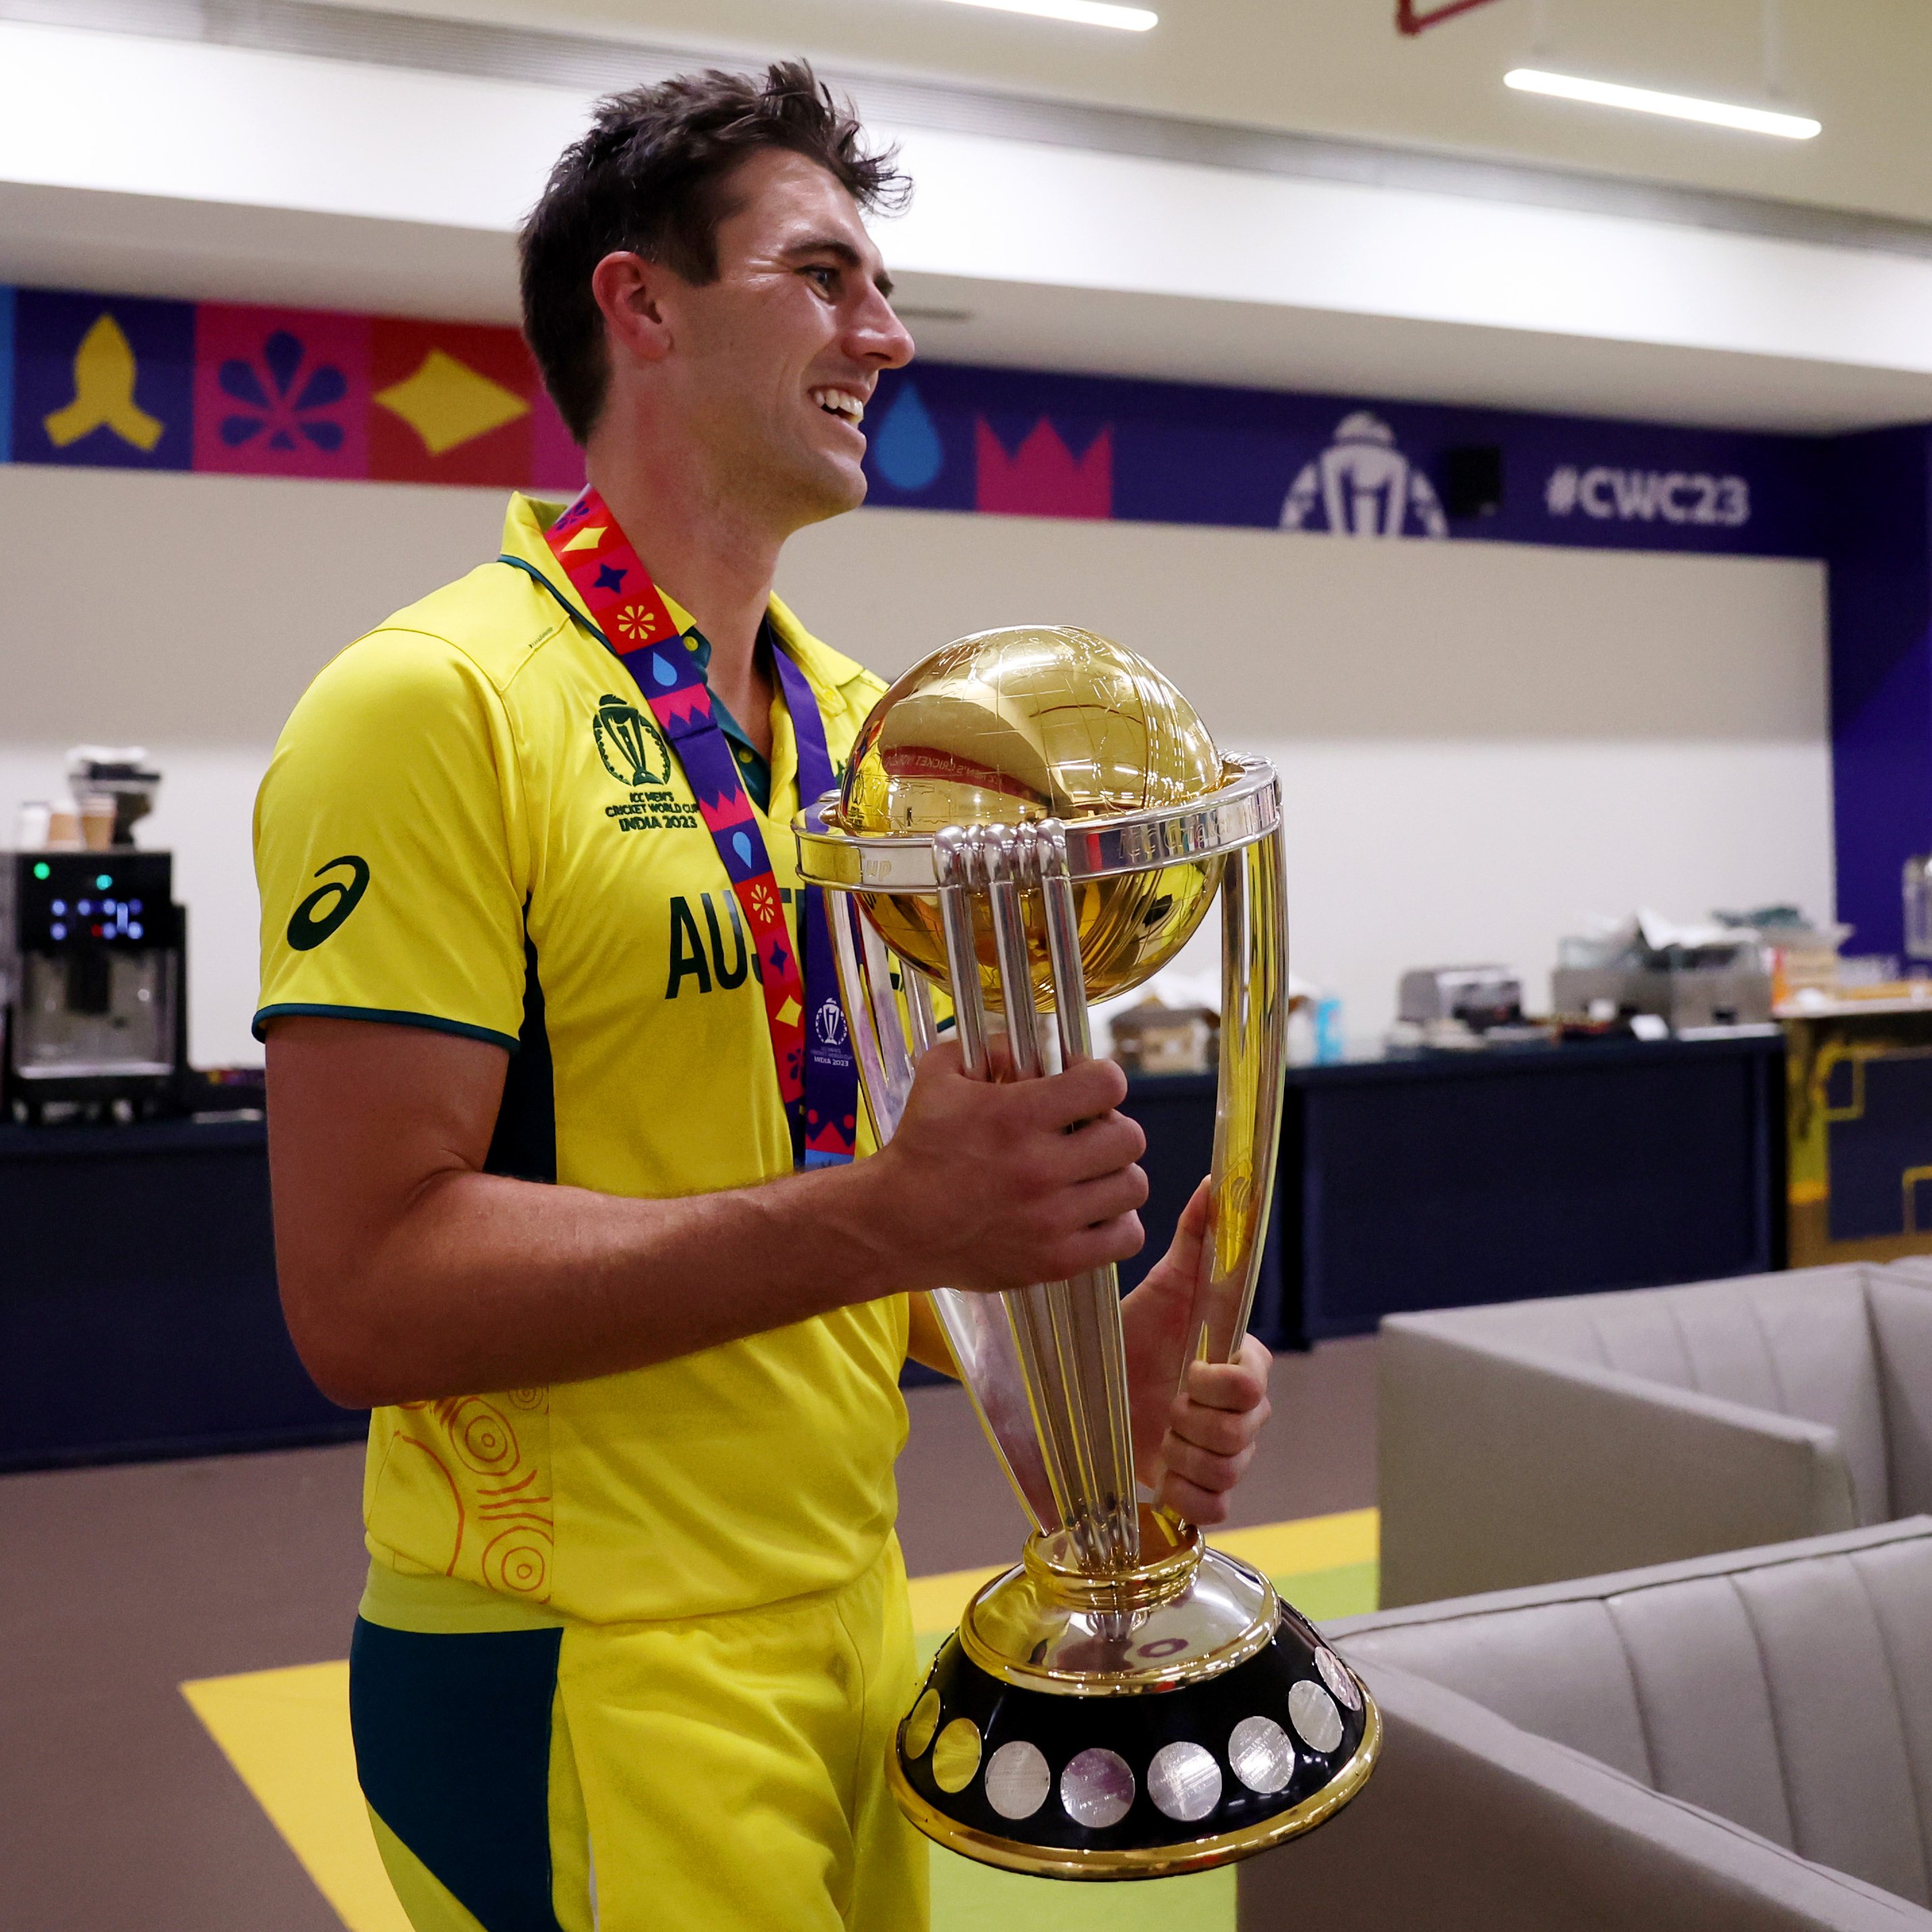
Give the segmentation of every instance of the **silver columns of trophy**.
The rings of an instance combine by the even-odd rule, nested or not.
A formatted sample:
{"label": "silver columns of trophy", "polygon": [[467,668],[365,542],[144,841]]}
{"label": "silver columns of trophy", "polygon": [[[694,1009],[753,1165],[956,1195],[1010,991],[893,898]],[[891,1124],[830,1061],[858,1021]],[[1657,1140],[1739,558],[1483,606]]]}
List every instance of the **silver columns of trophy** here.
{"label": "silver columns of trophy", "polygon": [[[1186,943],[1219,892],[1222,907],[1222,1010],[1208,1240],[1190,1322],[1188,1359],[1232,1360],[1245,1334],[1267,1229],[1285,1061],[1286,933],[1278,782],[1260,761],[1222,759],[1185,698],[1144,660],[1086,632],[1031,627],[965,638],[922,662],[880,700],[860,735],[842,790],[810,806],[797,823],[801,877],[826,887],[848,1018],[869,1108],[882,1140],[896,1129],[917,1058],[941,1036],[935,998],[950,1000],[964,1070],[976,1078],[1034,1078],[1091,1054],[1088,1003],[1142,982]],[[978,1594],[901,1726],[892,1771],[900,1802],[924,1831],[967,1854],[1018,1870],[1065,1877],[1139,1877],[1223,1863],[1306,1829],[1347,1800],[1372,1766],[1380,1724],[1360,1682],[1264,1579],[1138,1499],[1118,1286],[1112,1267],[997,1296],[941,1289],[933,1298],[960,1374],[1034,1527],[1022,1562]]]}

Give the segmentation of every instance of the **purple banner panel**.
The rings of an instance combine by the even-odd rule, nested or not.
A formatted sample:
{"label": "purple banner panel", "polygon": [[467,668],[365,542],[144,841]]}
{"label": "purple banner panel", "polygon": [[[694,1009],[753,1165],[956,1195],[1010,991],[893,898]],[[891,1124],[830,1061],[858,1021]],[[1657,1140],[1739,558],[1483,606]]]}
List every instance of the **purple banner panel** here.
{"label": "purple banner panel", "polygon": [[16,303],[12,460],[24,463],[186,470],[191,462],[195,305],[178,302],[21,289]]}
{"label": "purple banner panel", "polygon": [[1932,850],[1932,430],[1917,425],[1845,436],[1828,445],[1830,485],[1829,583],[1834,838],[1838,916],[1855,928],[1850,951],[1899,954],[1904,943],[1902,874],[1906,857]]}
{"label": "purple banner panel", "polygon": [[868,418],[874,503],[1016,514],[1215,524],[1423,540],[1463,539],[1750,555],[1814,556],[1822,554],[1820,440],[1623,422],[922,363],[883,378]]}

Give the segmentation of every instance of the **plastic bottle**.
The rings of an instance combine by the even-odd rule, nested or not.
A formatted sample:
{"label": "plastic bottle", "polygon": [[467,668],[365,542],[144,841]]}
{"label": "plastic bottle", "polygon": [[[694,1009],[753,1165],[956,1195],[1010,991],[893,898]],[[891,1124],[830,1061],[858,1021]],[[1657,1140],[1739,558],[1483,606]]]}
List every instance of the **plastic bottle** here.
{"label": "plastic bottle", "polygon": [[1318,1064],[1332,1064],[1346,1058],[1346,1042],[1342,1030],[1342,1003],[1336,996],[1324,995],[1316,1002],[1314,1016],[1315,1057]]}

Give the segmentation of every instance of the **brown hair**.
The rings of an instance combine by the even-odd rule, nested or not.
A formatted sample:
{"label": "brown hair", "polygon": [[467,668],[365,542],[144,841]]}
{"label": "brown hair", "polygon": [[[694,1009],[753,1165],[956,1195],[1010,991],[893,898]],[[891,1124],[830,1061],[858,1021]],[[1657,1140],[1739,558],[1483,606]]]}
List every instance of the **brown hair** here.
{"label": "brown hair", "polygon": [[730,210],[725,189],[730,173],[749,154],[765,148],[789,149],[825,167],[865,210],[903,206],[910,182],[894,165],[895,150],[868,151],[849,103],[837,101],[804,60],[773,63],[761,77],[711,70],[608,96],[598,103],[590,131],[563,152],[519,235],[524,332],[566,424],[580,444],[586,440],[602,409],[609,375],[602,317],[590,286],[596,264],[611,252],[631,250],[698,284],[717,279],[716,226]]}

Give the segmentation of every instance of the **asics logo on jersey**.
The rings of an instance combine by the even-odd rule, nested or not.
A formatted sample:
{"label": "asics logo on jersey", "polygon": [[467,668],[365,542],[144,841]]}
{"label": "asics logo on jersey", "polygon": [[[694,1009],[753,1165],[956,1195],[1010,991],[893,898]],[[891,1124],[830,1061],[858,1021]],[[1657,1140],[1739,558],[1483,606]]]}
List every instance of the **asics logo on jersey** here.
{"label": "asics logo on jersey", "polygon": [[592,716],[593,735],[604,766],[614,779],[626,787],[664,786],[669,782],[670,754],[653,720],[616,694],[604,694]]}
{"label": "asics logo on jersey", "polygon": [[347,879],[332,878],[310,893],[297,906],[287,925],[286,938],[291,949],[304,952],[312,950],[331,937],[352,914],[365,892],[370,877],[368,863],[358,855],[344,855],[328,861],[313,875],[319,879],[345,866],[350,869]]}

